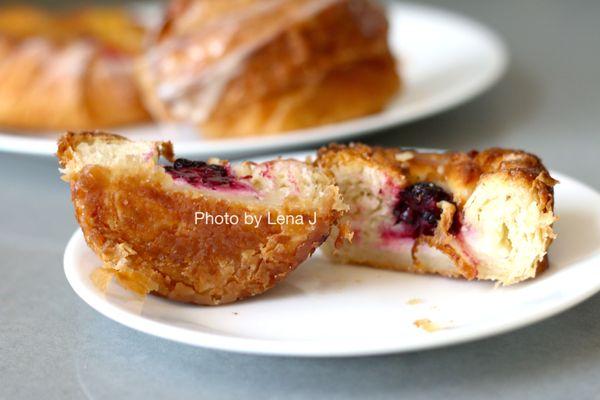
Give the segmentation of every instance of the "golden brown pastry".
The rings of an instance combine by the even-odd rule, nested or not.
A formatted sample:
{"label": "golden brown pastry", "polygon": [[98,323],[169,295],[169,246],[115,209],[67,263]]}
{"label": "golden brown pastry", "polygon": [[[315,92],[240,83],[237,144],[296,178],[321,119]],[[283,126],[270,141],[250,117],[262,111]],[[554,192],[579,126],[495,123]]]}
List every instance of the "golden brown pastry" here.
{"label": "golden brown pastry", "polygon": [[269,134],[336,122],[380,111],[398,90],[400,85],[395,61],[389,50],[387,40],[388,27],[384,11],[370,0],[175,0],[171,4],[163,25],[145,54],[139,68],[140,79],[148,107],[157,119],[192,121],[200,127],[204,136],[225,137]]}
{"label": "golden brown pastry", "polygon": [[508,285],[533,277],[547,265],[547,250],[555,236],[551,225],[556,220],[553,210],[553,186],[555,182],[537,157],[521,151],[497,149],[466,153],[424,153],[354,144],[349,146],[332,145],[319,151],[316,164],[331,173],[340,189],[344,200],[351,208],[344,218],[354,232],[354,238],[336,251],[329,244],[323,247],[335,260],[391,269],[423,273],[435,273],[452,277],[493,280]]}
{"label": "golden brown pastry", "polygon": [[140,53],[143,30],[126,12],[119,9],[89,9],[58,15],[28,7],[0,8],[0,105],[0,126],[15,128],[23,130],[55,130],[93,128],[126,124],[149,120],[148,115],[142,103],[133,72],[133,57]]}
{"label": "golden brown pastry", "polygon": [[311,254],[327,238],[346,208],[341,202],[339,192],[330,177],[305,162],[281,159],[258,164],[250,162],[233,165],[221,160],[205,162],[178,159],[171,165],[157,164],[160,155],[173,162],[171,143],[149,142],[131,142],[119,136],[100,133],[68,133],[59,140],[58,153],[63,179],[70,182],[76,216],[88,244],[104,263],[104,271],[110,271],[126,287],[142,294],[151,292],[178,301],[211,305],[228,303],[262,293],[283,279]]}

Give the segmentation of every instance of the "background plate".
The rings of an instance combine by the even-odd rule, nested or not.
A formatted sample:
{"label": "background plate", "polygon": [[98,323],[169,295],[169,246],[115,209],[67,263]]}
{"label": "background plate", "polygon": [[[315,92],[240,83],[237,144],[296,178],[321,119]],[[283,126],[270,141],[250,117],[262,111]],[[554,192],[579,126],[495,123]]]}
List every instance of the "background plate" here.
{"label": "background plate", "polygon": [[[403,352],[438,347],[472,340],[501,333],[530,324],[560,312],[584,300],[600,290],[600,194],[571,178],[558,174],[552,174],[561,182],[556,188],[557,210],[560,219],[556,226],[559,236],[550,250],[550,268],[536,279],[508,287],[497,287],[491,282],[471,282],[434,276],[424,276],[345,265],[332,265],[318,252],[275,288],[258,297],[225,306],[205,307],[182,304],[152,296],[142,299],[112,283],[106,293],[101,292],[91,283],[90,274],[101,262],[88,248],[79,230],[74,234],[65,250],[64,267],[68,281],[79,296],[97,311],[122,324],[149,334],[197,346],[240,352],[279,355],[310,356],[352,356]],[[426,318],[443,328],[434,332],[427,332],[416,327],[414,321]]]}
{"label": "background plate", "polygon": [[[443,111],[466,101],[487,89],[499,79],[506,67],[507,57],[504,45],[498,37],[487,28],[471,20],[453,13],[426,6],[400,3],[393,3],[388,6],[391,31],[390,46],[399,59],[406,87],[402,93],[381,113],[340,123],[273,136],[241,139],[213,140],[204,139],[190,126],[175,124],[151,124],[132,127],[114,128],[109,130],[135,139],[172,140],[180,156],[233,156],[279,148],[288,148],[354,137],[395,125],[405,123]],[[56,133],[28,137],[6,131],[0,133],[0,150],[29,154],[52,155],[56,150]]]}

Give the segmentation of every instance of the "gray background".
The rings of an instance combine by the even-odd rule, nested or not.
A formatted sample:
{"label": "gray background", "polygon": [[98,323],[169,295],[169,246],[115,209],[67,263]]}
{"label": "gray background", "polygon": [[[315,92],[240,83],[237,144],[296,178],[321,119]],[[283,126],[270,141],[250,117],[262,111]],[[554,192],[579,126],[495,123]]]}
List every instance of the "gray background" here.
{"label": "gray background", "polygon": [[[62,272],[62,253],[67,240],[76,227],[66,185],[58,179],[55,160],[0,154],[0,282],[0,398],[47,399],[184,398],[413,398],[417,399],[454,398],[494,398],[585,399],[600,398],[600,295],[594,297],[569,311],[525,329],[489,339],[443,349],[393,356],[347,359],[302,359],[249,356],[194,348],[155,338],[118,325],[92,310],[71,291]],[[494,89],[458,109],[369,138],[368,143],[462,149],[481,148],[494,145],[527,149],[540,155],[548,166],[578,178],[600,190],[600,142],[597,131],[600,121],[600,2],[523,0],[487,2],[472,0],[452,0],[438,4],[478,19],[496,29],[506,39],[512,58],[508,74]]]}

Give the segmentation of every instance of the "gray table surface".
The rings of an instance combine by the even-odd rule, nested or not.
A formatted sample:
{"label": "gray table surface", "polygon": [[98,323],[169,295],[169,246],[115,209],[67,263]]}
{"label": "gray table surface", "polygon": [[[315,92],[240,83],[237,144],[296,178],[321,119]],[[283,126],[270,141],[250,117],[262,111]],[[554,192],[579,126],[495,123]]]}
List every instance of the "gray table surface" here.
{"label": "gray table surface", "polygon": [[[480,398],[585,399],[600,398],[600,294],[560,315],[523,329],[493,338],[442,349],[400,355],[344,359],[303,359],[250,356],[195,348],[152,337],[117,324],[95,312],[73,293],[62,272],[63,247],[76,227],[66,185],[58,179],[55,160],[0,154],[0,284],[0,399],[42,399],[189,398],[313,398],[409,398],[413,399]],[[463,149],[480,148],[494,145],[524,148],[540,155],[549,167],[576,177],[600,190],[600,141],[597,130],[600,125],[600,2],[522,0],[489,2],[470,0],[441,1],[437,3],[481,20],[502,34],[511,50],[511,66],[505,78],[493,90],[463,106],[430,119],[393,129],[366,140],[370,143]]]}

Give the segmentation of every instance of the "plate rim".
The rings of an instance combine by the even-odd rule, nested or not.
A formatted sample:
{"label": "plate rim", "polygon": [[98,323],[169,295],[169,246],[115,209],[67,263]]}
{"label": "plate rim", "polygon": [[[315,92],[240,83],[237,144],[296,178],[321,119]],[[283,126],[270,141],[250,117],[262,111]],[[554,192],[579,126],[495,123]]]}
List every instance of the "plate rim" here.
{"label": "plate rim", "polygon": [[[237,353],[276,356],[311,357],[351,357],[406,353],[449,346],[484,339],[523,328],[563,312],[584,301],[600,291],[600,278],[576,292],[570,291],[568,296],[561,297],[557,300],[547,302],[533,314],[527,310],[519,312],[510,321],[482,323],[476,329],[449,331],[443,336],[431,336],[431,340],[418,342],[408,346],[404,345],[401,338],[391,346],[388,340],[369,346],[364,346],[365,341],[361,342],[361,347],[357,349],[346,342],[356,345],[356,341],[337,340],[334,342],[328,341],[258,339],[209,333],[171,325],[136,314],[112,304],[104,299],[102,294],[90,289],[83,281],[78,281],[77,277],[81,272],[75,262],[77,251],[81,245],[88,246],[79,227],[71,237],[65,249],[63,259],[63,268],[67,279],[71,287],[80,298],[91,307],[106,317],[132,329],[165,339],[193,346]],[[571,263],[581,268],[591,268],[600,261],[600,252],[598,249],[585,258]],[[596,196],[600,197],[600,193],[585,183],[561,173],[551,173],[564,182],[568,181],[583,186]],[[305,152],[292,154],[308,154]]]}
{"label": "plate rim", "polygon": [[[476,32],[481,41],[486,43],[493,54],[490,58],[488,70],[469,82],[439,97],[433,97],[434,100],[425,110],[406,115],[396,113],[387,115],[383,112],[333,124],[293,131],[286,134],[244,138],[233,138],[208,141],[187,142],[182,147],[175,141],[179,155],[184,156],[205,156],[209,153],[217,153],[221,156],[235,157],[240,155],[261,154],[279,150],[291,150],[330,141],[345,140],[372,135],[395,126],[403,125],[447,111],[463,104],[484,93],[500,80],[505,73],[509,62],[509,55],[506,44],[498,34],[486,25],[470,17],[446,8],[410,2],[392,2],[386,0],[382,2],[389,9],[389,13],[398,13],[398,10],[410,8],[426,14],[441,16],[465,29]],[[40,156],[54,156],[56,149],[56,139],[31,135],[21,135],[0,130],[0,152]],[[165,129],[171,124],[141,123],[130,127],[115,127],[105,129],[109,131],[124,131],[128,129],[142,129],[146,126],[156,125]]]}

